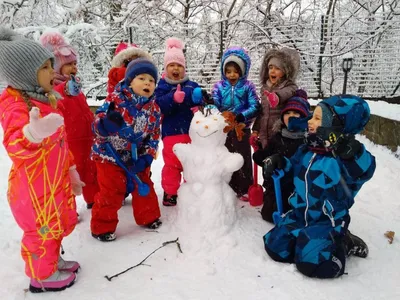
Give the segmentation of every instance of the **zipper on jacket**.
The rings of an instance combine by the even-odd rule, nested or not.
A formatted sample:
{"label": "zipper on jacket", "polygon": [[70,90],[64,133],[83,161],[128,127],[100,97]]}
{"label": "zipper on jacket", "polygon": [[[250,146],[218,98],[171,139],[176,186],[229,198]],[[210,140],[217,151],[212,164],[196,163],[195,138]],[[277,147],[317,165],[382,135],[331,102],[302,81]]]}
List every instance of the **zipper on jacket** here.
{"label": "zipper on jacket", "polygon": [[304,215],[305,221],[305,227],[309,226],[308,225],[307,217],[308,207],[309,209],[308,191],[308,173],[312,164],[313,160],[314,160],[317,153],[314,153],[311,158],[307,167],[307,169],[305,175],[305,186],[306,192],[305,190],[306,203],[306,207]]}
{"label": "zipper on jacket", "polygon": [[231,89],[231,108],[234,104],[234,86],[232,86]]}

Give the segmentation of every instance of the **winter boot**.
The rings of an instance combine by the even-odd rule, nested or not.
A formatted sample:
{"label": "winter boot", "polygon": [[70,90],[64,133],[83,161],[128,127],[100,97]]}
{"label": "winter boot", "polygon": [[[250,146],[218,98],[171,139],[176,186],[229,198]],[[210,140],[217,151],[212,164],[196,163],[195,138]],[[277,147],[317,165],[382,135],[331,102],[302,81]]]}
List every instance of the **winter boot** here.
{"label": "winter boot", "polygon": [[177,195],[170,195],[164,192],[163,201],[163,205],[166,206],[176,206],[177,202]]}
{"label": "winter boot", "polygon": [[60,255],[58,262],[58,270],[61,271],[65,271],[73,273],[77,273],[80,267],[80,265],[78,262],[74,261],[65,261]]}
{"label": "winter boot", "polygon": [[153,230],[158,228],[162,225],[162,221],[160,219],[156,219],[156,220],[146,225],[147,228],[152,229],[153,229]]}
{"label": "winter boot", "polygon": [[76,274],[74,273],[63,271],[58,271],[58,269],[55,273],[46,279],[43,280],[31,279],[29,288],[30,292],[34,293],[38,293],[50,291],[61,291],[73,285],[76,279]]}
{"label": "winter boot", "polygon": [[353,255],[358,257],[365,258],[368,256],[369,251],[368,247],[364,241],[360,238],[359,237],[352,234],[351,234],[349,230],[348,229],[343,239],[345,247],[347,254],[347,256]]}
{"label": "winter boot", "polygon": [[107,232],[109,233],[105,233],[97,235],[93,233],[92,234],[93,237],[98,240],[103,242],[107,242],[114,241],[116,239],[116,235],[115,233]]}

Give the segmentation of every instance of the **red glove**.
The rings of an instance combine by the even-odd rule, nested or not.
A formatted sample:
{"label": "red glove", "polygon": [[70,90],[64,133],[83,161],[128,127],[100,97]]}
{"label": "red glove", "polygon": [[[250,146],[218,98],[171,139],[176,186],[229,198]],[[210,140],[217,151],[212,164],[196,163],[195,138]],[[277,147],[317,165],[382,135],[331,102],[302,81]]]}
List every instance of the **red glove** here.
{"label": "red glove", "polygon": [[253,147],[254,151],[255,151],[259,150],[260,142],[258,136],[254,134],[252,134],[249,139],[249,142],[252,147]]}
{"label": "red glove", "polygon": [[265,89],[264,94],[267,98],[271,107],[272,108],[276,108],[279,103],[279,97],[275,94],[277,93],[272,93],[268,91],[266,91]]}
{"label": "red glove", "polygon": [[185,96],[185,92],[181,91],[181,86],[182,85],[178,84],[177,88],[173,96],[173,100],[177,103],[182,103],[184,99]]}

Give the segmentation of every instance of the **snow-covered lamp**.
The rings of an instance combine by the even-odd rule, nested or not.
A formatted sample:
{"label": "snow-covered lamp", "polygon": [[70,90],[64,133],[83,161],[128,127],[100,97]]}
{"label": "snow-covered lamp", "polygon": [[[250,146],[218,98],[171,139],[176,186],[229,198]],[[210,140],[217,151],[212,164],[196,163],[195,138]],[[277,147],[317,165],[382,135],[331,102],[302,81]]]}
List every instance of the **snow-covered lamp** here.
{"label": "snow-covered lamp", "polygon": [[343,58],[342,64],[342,68],[344,73],[343,94],[346,94],[346,92],[348,73],[352,69],[353,63],[353,55],[351,52],[347,52],[349,53],[344,54],[342,58]]}

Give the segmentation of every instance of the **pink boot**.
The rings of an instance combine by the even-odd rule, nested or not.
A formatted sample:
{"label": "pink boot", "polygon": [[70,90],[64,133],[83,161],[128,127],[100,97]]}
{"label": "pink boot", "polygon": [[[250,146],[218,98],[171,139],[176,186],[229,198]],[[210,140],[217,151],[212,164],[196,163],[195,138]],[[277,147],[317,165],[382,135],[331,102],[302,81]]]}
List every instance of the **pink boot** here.
{"label": "pink boot", "polygon": [[38,293],[52,291],[61,291],[73,285],[76,279],[76,274],[74,273],[62,271],[56,271],[53,275],[43,280],[31,279],[29,288],[30,292],[34,293]]}
{"label": "pink boot", "polygon": [[77,273],[80,267],[80,265],[78,262],[74,261],[65,261],[60,255],[58,262],[58,270],[61,271],[65,271],[73,273]]}

